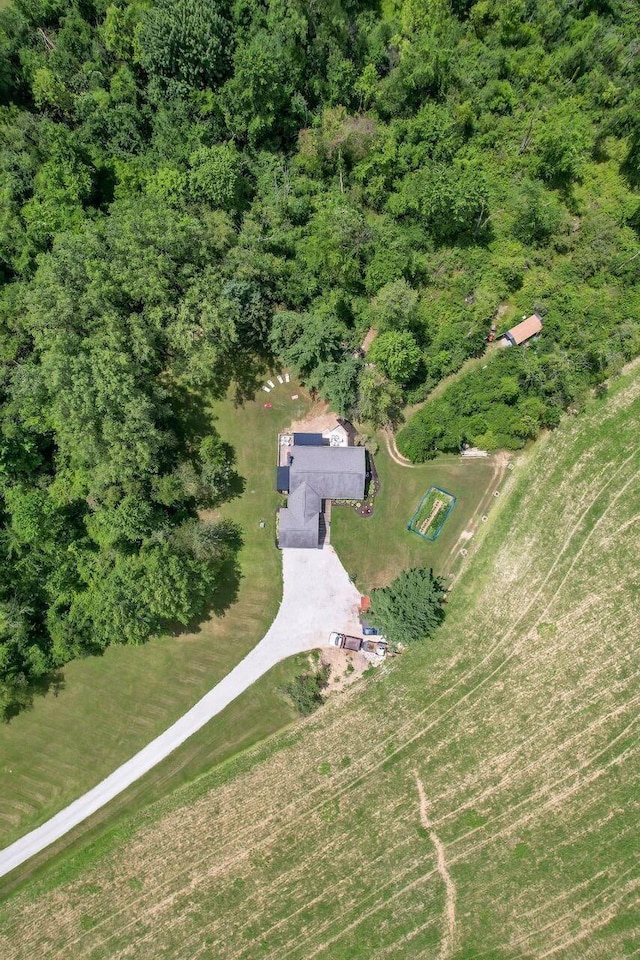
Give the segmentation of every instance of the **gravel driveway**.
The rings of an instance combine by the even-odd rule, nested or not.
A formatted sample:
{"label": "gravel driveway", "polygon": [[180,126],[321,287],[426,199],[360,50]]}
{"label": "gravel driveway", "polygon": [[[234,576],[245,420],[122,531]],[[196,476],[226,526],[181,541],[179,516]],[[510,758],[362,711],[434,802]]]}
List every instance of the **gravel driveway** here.
{"label": "gravel driveway", "polygon": [[294,654],[326,645],[331,630],[360,634],[358,615],[360,594],[350,581],[333,548],[327,545],[323,550],[282,550],[284,590],[282,602],[277,615],[265,636],[239,664],[193,707],[163,733],[97,785],[46,822],[0,852],[0,877],[5,875],[61,837],[107,803],[161,761],[228,705],[278,662]]}

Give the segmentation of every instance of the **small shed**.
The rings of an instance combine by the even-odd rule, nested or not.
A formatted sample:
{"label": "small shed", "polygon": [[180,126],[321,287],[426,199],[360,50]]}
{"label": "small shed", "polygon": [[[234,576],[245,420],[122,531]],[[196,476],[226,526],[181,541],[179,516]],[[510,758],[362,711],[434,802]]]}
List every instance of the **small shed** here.
{"label": "small shed", "polygon": [[542,320],[540,316],[534,313],[502,335],[503,346],[512,346],[519,345],[528,340],[540,332],[542,328]]}

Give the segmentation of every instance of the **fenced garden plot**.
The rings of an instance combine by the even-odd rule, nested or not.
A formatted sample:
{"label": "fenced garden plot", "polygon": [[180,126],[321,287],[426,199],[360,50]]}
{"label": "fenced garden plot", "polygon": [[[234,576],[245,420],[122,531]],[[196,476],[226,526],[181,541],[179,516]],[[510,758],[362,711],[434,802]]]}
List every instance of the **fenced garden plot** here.
{"label": "fenced garden plot", "polygon": [[426,492],[408,525],[409,530],[426,539],[432,541],[436,540],[444,524],[456,501],[455,496],[435,486],[431,486]]}

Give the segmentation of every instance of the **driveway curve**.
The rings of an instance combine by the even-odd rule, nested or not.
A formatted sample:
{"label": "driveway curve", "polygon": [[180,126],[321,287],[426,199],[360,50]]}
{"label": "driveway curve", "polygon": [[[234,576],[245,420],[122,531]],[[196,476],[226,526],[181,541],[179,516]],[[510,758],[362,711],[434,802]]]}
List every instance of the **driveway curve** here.
{"label": "driveway curve", "polygon": [[98,784],[47,821],[0,852],[0,876],[4,876],[53,843],[109,802],[165,758],[219,713],[277,663],[294,654],[326,646],[330,631],[359,632],[358,613],[360,594],[350,581],[335,551],[328,545],[321,550],[282,550],[283,572],[283,597],[276,617],[264,637],[238,665],[176,722]]}

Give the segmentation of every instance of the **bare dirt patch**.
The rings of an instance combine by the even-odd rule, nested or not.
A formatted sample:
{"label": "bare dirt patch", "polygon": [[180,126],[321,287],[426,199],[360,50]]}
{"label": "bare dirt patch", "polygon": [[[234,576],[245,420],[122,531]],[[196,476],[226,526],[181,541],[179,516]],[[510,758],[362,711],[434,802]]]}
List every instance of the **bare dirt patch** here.
{"label": "bare dirt patch", "polygon": [[337,419],[337,415],[333,412],[327,402],[322,400],[316,400],[311,407],[307,415],[303,419],[292,422],[291,426],[287,432],[314,432],[321,433],[336,426]]}
{"label": "bare dirt patch", "polygon": [[427,800],[423,783],[416,770],[415,777],[419,798],[420,821],[423,828],[428,834],[436,852],[438,872],[446,888],[445,912],[441,944],[439,956],[440,960],[448,960],[453,951],[456,931],[456,888],[448,869],[444,847],[434,828],[429,816]]}
{"label": "bare dirt patch", "polygon": [[370,667],[370,663],[361,652],[346,651],[335,647],[324,647],[321,652],[322,661],[330,666],[331,672],[329,683],[326,689],[327,693],[343,690],[361,677],[365,670]]}
{"label": "bare dirt patch", "polygon": [[360,347],[362,353],[367,354],[371,346],[377,335],[378,331],[374,328],[370,328],[363,340]]}

